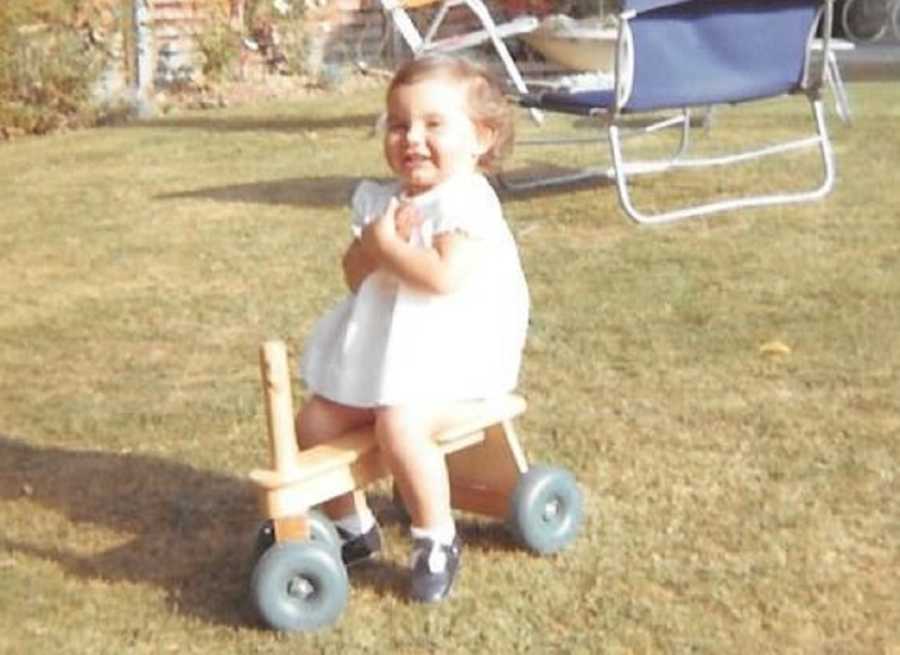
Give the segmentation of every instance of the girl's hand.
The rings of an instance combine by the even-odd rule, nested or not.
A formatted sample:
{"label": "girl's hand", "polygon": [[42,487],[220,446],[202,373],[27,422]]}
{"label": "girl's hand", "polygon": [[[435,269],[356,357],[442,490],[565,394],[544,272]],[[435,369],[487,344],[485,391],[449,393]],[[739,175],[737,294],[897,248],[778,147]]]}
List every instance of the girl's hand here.
{"label": "girl's hand", "polygon": [[378,268],[389,272],[403,282],[422,291],[438,294],[450,293],[459,288],[487,257],[486,242],[470,238],[463,233],[451,232],[436,235],[430,248],[421,248],[411,244],[402,237],[397,222],[406,225],[407,218],[398,219],[399,202],[392,198],[384,214],[370,223],[363,229],[360,240],[362,250]]}
{"label": "girl's hand", "polygon": [[380,254],[394,242],[399,241],[404,241],[397,228],[397,216],[399,204],[396,198],[391,198],[383,215],[366,225],[363,230],[360,239],[365,251],[374,259],[378,260]]}
{"label": "girl's hand", "polygon": [[397,235],[406,242],[410,241],[414,229],[421,225],[423,221],[420,211],[415,205],[409,202],[405,202],[400,204],[395,214],[395,227]]}

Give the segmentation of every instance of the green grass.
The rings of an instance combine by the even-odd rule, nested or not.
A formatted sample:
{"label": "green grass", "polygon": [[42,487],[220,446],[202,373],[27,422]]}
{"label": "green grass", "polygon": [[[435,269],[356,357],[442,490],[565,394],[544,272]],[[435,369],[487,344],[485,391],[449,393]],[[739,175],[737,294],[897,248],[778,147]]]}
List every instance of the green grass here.
{"label": "green grass", "polygon": [[[533,297],[533,315],[521,387],[531,406],[519,426],[530,459],[571,468],[586,492],[587,516],[583,534],[568,552],[545,560],[523,552],[492,522],[461,515],[465,563],[453,600],[438,609],[410,605],[402,594],[408,542],[381,488],[374,490],[389,542],[383,563],[353,573],[351,604],[336,627],[313,635],[279,636],[256,625],[245,591],[257,515],[246,472],[267,463],[265,424],[258,378],[257,345],[269,336],[286,338],[295,357],[314,319],[340,295],[339,257],[347,238],[346,197],[358,177],[385,175],[378,141],[370,131],[380,104],[378,91],[166,118],[146,124],[17,141],[0,149],[0,653],[860,653],[900,653],[900,223],[897,216],[900,97],[894,85],[851,85],[856,124],[831,123],[840,173],[835,191],[822,202],[739,212],[658,229],[639,228],[627,221],[607,184],[504,197],[505,210],[519,241]],[[659,205],[715,186],[744,186],[767,178],[791,185],[809,165],[799,157],[795,163],[640,183],[641,201]],[[744,123],[725,111],[700,143],[758,137],[765,128],[790,125],[803,109],[766,105]],[[539,154],[521,150],[516,165],[533,164]],[[770,342],[784,343],[790,353],[766,353]]]}

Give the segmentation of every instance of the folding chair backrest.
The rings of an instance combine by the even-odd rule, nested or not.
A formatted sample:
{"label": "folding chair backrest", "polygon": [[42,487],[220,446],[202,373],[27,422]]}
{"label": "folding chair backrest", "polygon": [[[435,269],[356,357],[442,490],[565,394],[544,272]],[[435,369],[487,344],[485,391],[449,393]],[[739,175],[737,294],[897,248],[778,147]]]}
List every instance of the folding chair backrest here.
{"label": "folding chair backrest", "polygon": [[624,12],[636,12],[627,22],[625,41],[628,46],[632,66],[630,90],[620,109],[627,111],[644,111],[652,109],[733,103],[789,93],[803,87],[806,81],[809,52],[821,0],[622,0]]}
{"label": "folding chair backrest", "polygon": [[[527,93],[527,87],[516,63],[503,40],[532,31],[538,27],[539,21],[535,16],[522,15],[500,23],[495,22],[484,0],[379,0],[383,10],[391,16],[393,23],[414,55],[419,56],[429,53],[439,53],[448,54],[487,43],[491,44],[499,57],[511,83],[519,93]],[[450,12],[459,7],[465,7],[470,14],[472,29],[451,29],[449,34],[438,34]],[[406,11],[433,4],[435,8],[426,28],[421,32]],[[540,123],[540,113],[532,108],[532,117]]]}
{"label": "folding chair backrest", "polygon": [[423,39],[414,23],[406,12],[406,9],[411,9],[430,4],[438,0],[413,0],[412,3],[401,0],[382,0],[382,6],[391,16],[394,25],[401,34],[407,44],[413,51],[417,51],[422,45]]}

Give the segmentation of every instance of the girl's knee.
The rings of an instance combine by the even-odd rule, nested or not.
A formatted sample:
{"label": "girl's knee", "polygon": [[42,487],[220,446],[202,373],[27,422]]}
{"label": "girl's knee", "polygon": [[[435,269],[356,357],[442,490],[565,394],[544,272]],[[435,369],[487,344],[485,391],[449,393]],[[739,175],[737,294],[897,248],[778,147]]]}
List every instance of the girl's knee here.
{"label": "girl's knee", "polygon": [[418,450],[428,443],[431,435],[431,421],[427,413],[408,407],[386,407],[375,411],[375,433],[381,450],[389,454],[407,452],[411,450]]}
{"label": "girl's knee", "polygon": [[303,447],[311,447],[331,440],[350,430],[372,422],[373,418],[371,411],[339,404],[319,396],[313,396],[305,402],[296,416],[295,425],[298,443]]}
{"label": "girl's knee", "polygon": [[400,407],[385,407],[375,410],[375,428],[377,437],[381,440],[391,440],[400,438],[414,428],[410,410]]}

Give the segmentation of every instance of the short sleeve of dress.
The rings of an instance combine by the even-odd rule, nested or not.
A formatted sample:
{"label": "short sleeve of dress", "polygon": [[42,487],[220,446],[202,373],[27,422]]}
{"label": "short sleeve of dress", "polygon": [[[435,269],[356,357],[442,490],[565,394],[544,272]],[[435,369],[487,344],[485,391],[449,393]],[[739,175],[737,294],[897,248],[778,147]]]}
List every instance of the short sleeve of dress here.
{"label": "short sleeve of dress", "polygon": [[351,211],[351,230],[354,237],[360,237],[364,227],[373,218],[382,214],[386,208],[390,198],[397,193],[396,184],[379,182],[371,180],[362,180],[355,188],[350,199]]}
{"label": "short sleeve of dress", "polygon": [[490,238],[496,235],[497,228],[502,226],[502,212],[499,201],[493,189],[483,176],[477,175],[458,180],[447,185],[435,200],[435,215],[434,234],[458,231],[463,232],[474,238]]}

